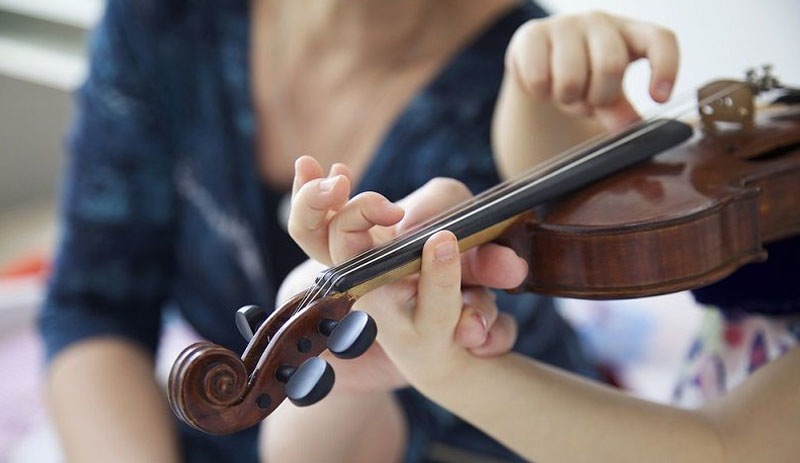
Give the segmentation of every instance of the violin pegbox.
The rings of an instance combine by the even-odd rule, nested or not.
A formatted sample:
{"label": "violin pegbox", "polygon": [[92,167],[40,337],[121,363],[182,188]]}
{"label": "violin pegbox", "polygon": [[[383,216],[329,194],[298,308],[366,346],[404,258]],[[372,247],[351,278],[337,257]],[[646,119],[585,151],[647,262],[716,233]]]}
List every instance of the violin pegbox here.
{"label": "violin pegbox", "polygon": [[[324,344],[337,358],[352,359],[365,353],[376,339],[377,327],[372,317],[363,312],[337,308],[338,304],[327,302],[328,297],[315,300],[295,297],[290,311],[285,308],[278,309],[277,313],[269,317],[263,308],[250,304],[237,310],[235,320],[239,332],[249,342],[248,351],[253,356],[253,346],[259,344],[264,347],[262,357],[270,357],[282,352],[283,358],[274,373],[274,378],[285,385],[286,396],[297,406],[308,406],[324,398],[330,391],[335,381],[335,373],[329,363],[318,357],[305,357],[320,353]],[[258,343],[252,341],[254,336],[268,319],[275,325],[275,319],[282,320],[280,329],[271,329],[273,339]],[[292,354],[286,355],[286,345],[294,346],[288,350]],[[341,297],[332,297],[331,301],[341,300]],[[276,349],[275,344],[283,345],[282,349]],[[258,363],[262,365],[266,359],[262,358]]]}
{"label": "violin pegbox", "polygon": [[235,322],[237,329],[244,339],[249,342],[262,324],[267,320],[268,316],[267,312],[261,307],[254,305],[246,305],[237,310],[235,317]]}
{"label": "violin pegbox", "polygon": [[[318,333],[327,338],[326,345],[334,356],[344,359],[353,359],[365,353],[376,339],[377,327],[371,316],[361,311],[350,311],[340,320],[324,317],[317,326]],[[298,366],[282,365],[275,373],[276,379],[286,384],[286,395],[296,406],[305,406],[312,405],[326,396],[330,391],[335,381],[335,372],[328,362],[318,357],[311,357]],[[257,306],[249,305],[239,309],[236,314],[236,325],[243,337],[249,342],[260,326],[267,318],[266,311]],[[303,336],[296,341],[297,350],[302,353],[310,352],[313,344],[311,338]]]}
{"label": "violin pegbox", "polygon": [[331,365],[318,357],[326,348],[330,336],[340,340],[334,342],[338,353],[352,357],[364,352],[375,338],[374,322],[365,321],[363,316],[347,317],[357,297],[345,292],[318,292],[315,287],[295,296],[266,317],[264,311],[256,306],[246,306],[239,310],[236,321],[242,335],[250,340],[241,357],[224,347],[208,343],[196,343],[184,349],[173,366],[168,382],[168,400],[176,415],[192,427],[210,434],[227,434],[253,426],[271,414],[286,397],[299,406],[312,405],[329,393],[336,379]]}
{"label": "violin pegbox", "polygon": [[343,359],[353,359],[365,353],[373,343],[377,334],[377,327],[373,318],[365,312],[359,311],[351,311],[338,322],[331,320],[324,320],[319,327],[321,333],[328,337],[327,346],[333,355]]}

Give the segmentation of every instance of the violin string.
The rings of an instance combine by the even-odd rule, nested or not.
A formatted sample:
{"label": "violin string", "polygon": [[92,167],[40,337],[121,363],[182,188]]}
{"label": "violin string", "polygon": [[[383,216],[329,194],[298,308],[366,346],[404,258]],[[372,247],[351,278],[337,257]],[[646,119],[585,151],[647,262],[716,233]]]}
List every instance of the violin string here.
{"label": "violin string", "polygon": [[373,256],[363,259],[337,270],[338,277],[337,282],[346,276],[354,272],[383,259],[421,241],[425,240],[437,232],[451,227],[464,219],[469,218],[488,209],[495,207],[502,202],[508,200],[514,195],[519,195],[564,172],[606,153],[612,149],[629,142],[642,134],[656,129],[667,122],[663,122],[648,126],[646,130],[632,134],[583,157],[576,159],[574,163],[566,163],[538,176],[535,181],[530,181],[517,188],[514,188],[512,192],[503,194],[486,202],[474,209],[466,211],[453,219],[449,216],[442,220],[436,222],[398,245],[391,246]]}
{"label": "violin string", "polygon": [[[322,284],[315,283],[314,297],[310,297],[311,290],[294,312],[302,310],[319,298],[329,295],[341,280],[356,271],[380,261],[422,240],[463,220],[498,204],[568,169],[574,168],[623,144],[631,141],[666,124],[666,121],[652,124],[658,118],[664,118],[671,113],[678,113],[670,119],[675,119],[693,109],[700,107],[724,97],[736,89],[738,85],[734,83],[700,100],[695,104],[691,103],[691,98],[684,96],[673,99],[677,104],[668,105],[649,117],[610,134],[601,134],[594,136],[539,164],[516,178],[502,182],[466,201],[452,207],[437,215],[415,225],[388,242],[359,254],[336,266],[330,268],[320,274]],[[588,148],[611,141],[601,149],[584,153]],[[486,203],[464,215],[465,211],[481,202]],[[628,136],[613,140],[626,131],[632,131]]]}

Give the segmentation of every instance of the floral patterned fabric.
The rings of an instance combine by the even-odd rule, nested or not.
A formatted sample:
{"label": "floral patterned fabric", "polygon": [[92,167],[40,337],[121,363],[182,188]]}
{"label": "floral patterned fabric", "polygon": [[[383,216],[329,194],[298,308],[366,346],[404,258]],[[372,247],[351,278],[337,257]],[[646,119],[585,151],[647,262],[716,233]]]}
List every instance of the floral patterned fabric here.
{"label": "floral patterned fabric", "polygon": [[780,317],[748,314],[726,314],[713,307],[707,307],[705,311],[700,330],[688,353],[686,362],[679,376],[673,395],[674,404],[686,407],[696,407],[729,391],[762,366],[787,352],[800,342],[800,315],[784,316]]}

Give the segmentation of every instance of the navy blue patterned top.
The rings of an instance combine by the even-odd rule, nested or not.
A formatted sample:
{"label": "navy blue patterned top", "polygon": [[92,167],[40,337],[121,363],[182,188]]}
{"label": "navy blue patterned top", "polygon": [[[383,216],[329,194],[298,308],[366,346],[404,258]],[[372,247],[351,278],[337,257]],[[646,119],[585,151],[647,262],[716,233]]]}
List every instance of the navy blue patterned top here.
{"label": "navy blue patterned top", "polygon": [[800,314],[800,237],[793,237],[764,246],[768,254],[768,258],[765,262],[746,265],[736,271],[724,280],[692,291],[699,302],[716,306],[723,310],[727,315],[737,317],[745,313],[760,313],[770,315],[781,315]]}
{"label": "navy blue patterned top", "polygon": [[[132,340],[153,353],[157,347],[164,307],[176,307],[201,336],[240,353],[246,347],[232,320],[236,308],[249,303],[272,308],[276,289],[288,267],[275,261],[275,227],[269,225],[276,203],[265,196],[257,169],[254,145],[255,125],[248,68],[249,6],[245,0],[207,1],[109,0],[103,17],[90,42],[91,63],[88,78],[76,94],[76,111],[69,137],[61,210],[62,234],[40,323],[49,359],[72,343],[94,336],[115,336]],[[478,192],[499,182],[490,151],[490,121],[503,70],[504,49],[514,30],[527,19],[545,15],[538,6],[526,1],[504,15],[453,58],[409,104],[381,143],[357,190],[377,190],[391,199],[400,199],[436,175],[457,178]],[[568,370],[591,373],[570,330],[555,312],[551,300],[533,295],[503,296],[499,299],[502,309],[515,312],[522,332],[516,349]],[[411,426],[408,460],[418,460],[427,442],[434,438],[485,453],[512,459],[517,457],[465,424],[408,390],[399,393]],[[210,437],[182,428],[187,461],[256,461],[255,428],[233,436]]]}

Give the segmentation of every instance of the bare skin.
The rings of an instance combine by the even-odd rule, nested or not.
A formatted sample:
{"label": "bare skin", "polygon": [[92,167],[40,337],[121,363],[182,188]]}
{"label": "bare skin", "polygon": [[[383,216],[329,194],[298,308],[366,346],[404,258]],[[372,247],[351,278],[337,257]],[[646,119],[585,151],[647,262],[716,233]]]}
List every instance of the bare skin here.
{"label": "bare skin", "polygon": [[56,357],[50,367],[48,397],[52,416],[60,434],[60,441],[66,461],[85,462],[117,461],[135,463],[145,461],[171,462],[179,460],[178,444],[173,427],[172,417],[161,388],[155,381],[153,360],[140,347],[119,339],[101,338],[84,341],[71,347]]}
{"label": "bare skin", "polygon": [[[567,462],[599,461],[712,462],[793,461],[800,450],[796,435],[800,425],[800,347],[763,367],[727,395],[696,410],[684,410],[636,399],[618,391],[546,366],[513,353],[481,358],[455,341],[464,306],[462,283],[464,261],[458,258],[456,239],[450,232],[441,231],[430,238],[423,251],[420,277],[384,286],[364,296],[360,303],[381,308],[372,312],[380,328],[379,342],[402,376],[426,396],[480,428],[530,461]],[[638,118],[619,89],[620,72],[585,72],[605,56],[614,56],[615,40],[591,28],[612,25],[625,44],[624,60],[647,55],[654,70],[650,93],[658,102],[667,99],[677,65],[674,37],[657,27],[593,14],[586,17],[537,22],[522,29],[509,50],[504,96],[498,107],[496,131],[499,161],[508,173],[535,163],[561,149],[564,141],[556,136],[552,144],[532,145],[531,124],[552,117],[557,121],[578,121],[574,127],[584,127],[587,135],[604,128],[615,129]],[[297,221],[293,236],[303,247],[320,256],[335,256],[349,247],[353,233],[360,236],[355,243],[369,242],[371,232],[396,219],[394,207],[379,197],[321,201],[319,187],[301,174],[293,208],[299,212],[312,208],[317,209],[314,223]],[[576,53],[587,61],[562,68],[579,73],[562,78],[556,43],[579,43],[578,50],[593,50],[597,32],[608,39],[599,41],[611,47],[608,54]],[[573,37],[563,37],[565,23]],[[324,419],[326,409],[319,409],[317,418]],[[542,40],[551,46],[536,49]],[[603,76],[617,76],[605,82]]]}
{"label": "bare skin", "polygon": [[655,24],[618,17],[599,12],[585,14],[556,16],[542,20],[530,21],[517,30],[506,52],[506,70],[493,122],[492,140],[498,169],[507,179],[606,130],[618,130],[639,120],[639,116],[623,92],[622,79],[627,65],[641,58],[646,58],[651,67],[650,96],[657,102],[665,102],[670,96],[678,70],[679,56],[677,41],[672,32]]}
{"label": "bare skin", "polygon": [[453,53],[493,19],[514,4],[514,0],[462,0],[386,2],[375,0],[351,2],[338,0],[314,1],[264,1],[255,2],[252,59],[255,103],[259,121],[259,145],[261,174],[273,186],[287,188],[292,180],[295,159],[302,154],[312,154],[327,171],[335,162],[345,162],[349,167],[353,179],[359,179],[391,124],[413,96],[430,81]]}
{"label": "bare skin", "polygon": [[[695,410],[680,409],[637,399],[617,390],[548,366],[512,352],[505,355],[481,356],[458,341],[468,300],[462,287],[465,267],[454,234],[443,230],[433,235],[424,246],[420,275],[378,288],[362,297],[358,304],[373,315],[379,327],[378,343],[401,377],[424,395],[479,428],[530,461],[567,462],[601,461],[630,462],[649,461],[710,463],[764,461],[792,461],[800,450],[796,432],[800,424],[800,346],[760,369],[730,393]],[[272,427],[284,430],[280,445],[297,448],[305,438],[302,432],[286,432],[286,423],[298,430],[336,420],[349,423],[348,441],[332,441],[326,451],[344,459],[367,455],[386,461],[396,460],[403,433],[378,441],[396,452],[383,454],[373,439],[357,439],[361,432],[368,437],[373,429],[375,415],[366,415],[375,396],[369,390],[364,392],[366,408],[354,413],[359,395],[337,392],[325,400],[324,406],[300,410],[286,406],[273,416]],[[327,234],[298,233],[298,241],[318,246],[325,239],[333,255],[345,251],[353,243],[348,236],[380,231],[381,226],[371,225],[369,217],[381,217],[380,209],[391,216],[394,206],[384,201],[371,203],[356,197],[326,214]],[[299,212],[307,210],[321,195],[311,180],[298,190],[293,208]],[[397,414],[383,410],[378,425],[396,425]],[[437,195],[431,190],[421,195],[434,202]],[[372,368],[371,364],[354,361],[353,367]],[[481,302],[490,306],[494,301],[489,297]]]}
{"label": "bare skin", "polygon": [[[259,164],[263,180],[277,188],[290,188],[295,159],[304,152],[318,154],[327,170],[337,160],[351,163],[351,180],[357,181],[393,119],[456,49],[512,4],[514,0],[462,0],[385,2],[380,0],[305,0],[260,0],[252,2],[251,71],[254,105],[258,118]],[[49,398],[68,461],[107,461],[110,454],[118,461],[177,461],[177,440],[163,392],[156,383],[149,355],[127,341],[90,339],[71,346],[57,355],[48,371]],[[123,373],[108,365],[130,365],[132,369]],[[103,450],[103,442],[114,443],[115,449]],[[389,414],[396,404],[385,402]],[[275,48],[275,42],[286,43],[285,48]],[[276,94],[285,92],[287,98],[276,98]],[[395,50],[409,50],[400,57]],[[79,416],[81,426],[73,426]],[[93,410],[89,416],[81,410]]]}
{"label": "bare skin", "polygon": [[[406,421],[392,391],[409,384],[377,343],[358,359],[342,361],[330,356],[324,356],[334,367],[337,377],[333,391],[322,401],[312,407],[298,408],[288,403],[281,405],[262,426],[261,453],[267,461],[395,461],[400,459],[406,443]],[[387,240],[432,214],[470,198],[469,190],[458,182],[442,179],[433,180],[396,206],[376,194],[362,194],[347,202],[349,195],[347,168],[336,164],[329,176],[325,176],[321,166],[312,158],[302,157],[297,162],[290,227],[297,233],[320,231],[331,223],[341,225],[333,235],[317,234],[317,239],[335,245],[303,249],[311,256],[324,263],[309,261],[292,272],[281,287],[278,298],[285,299],[310,285],[319,270]],[[490,244],[464,255],[463,294],[461,315],[453,340],[477,356],[495,356],[508,352],[516,339],[516,323],[507,315],[499,312],[490,293],[482,286],[469,286],[474,284],[508,288],[518,285],[527,273],[527,265],[509,249]],[[359,300],[354,308],[376,315],[373,304],[362,304]],[[404,288],[413,294],[416,280],[408,277]],[[313,442],[306,442],[303,436],[313,436]],[[374,220],[383,224],[376,227]]]}
{"label": "bare skin", "polygon": [[[259,162],[263,180],[278,188],[290,187],[295,157],[306,152],[319,157],[326,173],[336,160],[350,163],[350,181],[358,181],[388,126],[411,97],[430,79],[454,49],[511,4],[512,0],[455,0],[428,3],[421,0],[399,3],[374,0],[356,2],[339,0],[317,1],[312,5],[299,1],[253,2],[252,35],[252,76],[255,108],[258,116]],[[152,361],[143,351],[123,341],[97,342],[90,340],[73,345],[56,356],[49,376],[50,395],[56,422],[61,430],[68,459],[76,461],[105,461],[110,453],[120,460],[176,461],[176,435],[168,423],[169,412],[152,374]],[[115,410],[107,416],[99,412],[83,418],[80,429],[68,429],[79,405],[81,410]],[[389,417],[397,407],[385,393],[375,402]],[[142,374],[121,374],[105,365],[134,365]],[[114,437],[108,441],[117,443],[115,452],[99,452],[97,445],[112,433]],[[289,31],[285,49],[278,50],[267,44]],[[275,28],[278,12],[292,26],[280,31]],[[361,108],[377,106],[381,108],[360,116]],[[392,51],[409,48],[409,54],[399,57]],[[126,394],[102,394],[98,391],[120,391],[125,388]],[[398,60],[405,64],[401,69],[392,64]],[[275,98],[276,91],[290,98]],[[354,126],[360,129],[357,136],[352,135]],[[565,131],[583,136],[583,131]],[[353,45],[370,44],[368,48]]]}

